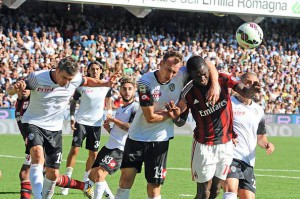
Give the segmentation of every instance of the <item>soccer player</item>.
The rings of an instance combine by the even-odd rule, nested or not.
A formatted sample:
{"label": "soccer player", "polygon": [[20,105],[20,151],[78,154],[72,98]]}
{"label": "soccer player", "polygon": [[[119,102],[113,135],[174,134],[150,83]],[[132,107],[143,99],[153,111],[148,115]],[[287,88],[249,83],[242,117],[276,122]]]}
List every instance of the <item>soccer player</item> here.
{"label": "soccer player", "polygon": [[[75,166],[77,156],[85,138],[86,140],[86,149],[89,150],[89,154],[86,163],[85,173],[82,181],[88,181],[88,175],[91,168],[96,158],[100,143],[101,127],[105,102],[108,108],[111,113],[111,108],[109,98],[110,97],[109,93],[110,87],[90,87],[82,86],[77,88],[74,95],[70,105],[71,127],[74,131],[72,145],[68,155],[66,166],[66,175],[71,178],[74,166]],[[96,61],[92,61],[88,66],[88,72],[87,76],[98,79],[102,79],[100,77],[101,73],[102,75],[103,65]],[[75,114],[76,103],[80,98],[80,106],[76,114],[76,123],[75,121],[74,112]],[[68,194],[68,188],[63,188],[60,192],[64,195]]]}
{"label": "soccer player", "polygon": [[[174,125],[165,108],[166,103],[178,100],[182,89],[186,83],[188,76],[186,72],[186,67],[182,67],[182,54],[175,51],[168,51],[164,56],[159,69],[155,71],[144,74],[138,82],[138,88],[139,100],[141,108],[137,112],[135,117],[129,129],[129,136],[126,141],[121,167],[121,174],[119,186],[116,196],[117,199],[128,199],[130,194],[130,190],[133,184],[136,174],[141,172],[141,168],[143,163],[145,168],[145,175],[147,182],[147,192],[149,198],[160,199],[161,197],[160,190],[166,176],[166,165],[169,142],[174,136]],[[215,102],[218,97],[219,93],[219,88],[217,80],[217,73],[215,67],[209,63],[212,78],[216,80],[212,86],[210,95],[207,98]]]}
{"label": "soccer player", "polygon": [[[134,101],[135,94],[136,90],[135,84],[132,79],[127,78],[123,78],[121,81],[120,93],[124,103],[124,105],[116,110],[115,118],[108,114],[104,124],[105,129],[109,132],[110,136],[108,141],[106,145],[102,147],[102,148],[98,154],[91,171],[89,177],[95,184],[94,189],[94,199],[101,199],[104,192],[106,193],[105,196],[111,199],[115,199],[109,188],[105,180],[107,175],[110,174],[110,175],[114,173],[120,168],[123,154],[124,147],[128,133],[129,126],[133,119],[135,114],[139,107],[138,103]],[[115,123],[111,129],[109,123]]]}
{"label": "soccer player", "polygon": [[205,97],[210,86],[211,82],[209,75],[209,68],[205,61],[199,56],[194,56],[189,59],[187,63],[187,71],[192,80],[184,87],[177,107],[174,102],[170,102],[167,106],[170,116],[174,119],[175,123],[181,122],[182,118],[178,115],[185,112],[188,107],[191,111],[197,127],[194,130],[194,139],[192,147],[192,158],[191,163],[192,179],[197,182],[197,190],[196,199],[208,199],[216,198],[220,191],[221,184],[226,178],[232,159],[232,155],[233,145],[231,140],[237,136],[233,133],[232,120],[232,112],[229,88],[247,97],[251,97],[260,90],[259,84],[255,83],[248,89],[243,83],[239,83],[234,77],[228,74],[219,73],[219,83],[221,90],[219,99],[214,105],[209,101]]}
{"label": "soccer player", "polygon": [[25,151],[26,157],[25,155],[25,160],[20,170],[19,175],[20,180],[21,184],[21,189],[20,191],[21,199],[30,199],[32,191],[32,190],[29,178],[29,172],[31,161],[31,157],[29,153],[29,149],[26,146],[27,138],[26,134],[23,129],[22,126],[21,120],[23,115],[26,111],[29,104],[30,98],[30,90],[23,90],[22,92],[18,92],[18,96],[15,107],[15,117],[20,131],[22,136],[25,143]]}
{"label": "soccer player", "polygon": [[[271,154],[275,149],[274,145],[268,141],[266,134],[266,129],[265,125],[264,112],[261,106],[256,103],[250,98],[246,98],[240,95],[231,97],[233,113],[233,131],[238,134],[237,140],[238,142],[233,150],[233,161],[230,167],[230,171],[223,186],[224,192],[223,199],[236,199],[238,194],[240,199],[255,199],[256,184],[254,172],[255,158],[255,149],[257,144],[264,149],[266,149],[266,154]],[[248,72],[242,75],[241,80],[247,87],[251,87],[255,83],[259,81],[255,73]]]}
{"label": "soccer player", "polygon": [[[32,159],[32,163],[30,169],[30,181],[35,199],[50,198],[53,196],[56,182],[59,175],[59,170],[62,154],[62,136],[63,114],[66,110],[69,101],[76,88],[80,86],[99,87],[111,87],[115,82],[119,75],[113,75],[108,82],[93,78],[87,77],[83,77],[79,72],[79,65],[72,57],[67,57],[60,60],[56,69],[38,71],[30,74],[25,80],[19,81],[7,90],[10,95],[27,89],[31,90],[29,107],[23,116],[22,121],[25,132],[28,137],[28,141],[27,145],[30,149],[30,154]],[[43,180],[43,168],[45,162],[46,174]]]}

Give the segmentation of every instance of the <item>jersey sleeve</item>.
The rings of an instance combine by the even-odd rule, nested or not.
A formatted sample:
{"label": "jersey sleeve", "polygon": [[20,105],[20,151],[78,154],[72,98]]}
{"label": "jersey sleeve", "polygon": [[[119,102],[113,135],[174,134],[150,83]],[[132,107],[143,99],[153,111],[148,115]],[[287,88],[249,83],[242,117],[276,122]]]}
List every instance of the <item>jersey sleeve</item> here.
{"label": "jersey sleeve", "polygon": [[81,96],[81,94],[80,89],[81,91],[80,87],[76,89],[74,93],[73,98],[74,100],[78,101]]}
{"label": "jersey sleeve", "polygon": [[229,73],[227,73],[221,72],[223,73],[219,73],[219,81],[220,85],[230,87],[228,88],[233,88],[238,84],[241,82],[239,81],[233,76]]}
{"label": "jersey sleeve", "polygon": [[106,98],[108,98],[112,97],[112,88],[111,88],[107,91],[106,96]]}
{"label": "jersey sleeve", "polygon": [[151,91],[150,84],[148,82],[140,80],[138,83],[138,92],[140,105],[143,106],[147,107],[148,106],[153,106],[154,102],[153,97],[151,93]]}
{"label": "jersey sleeve", "polygon": [[260,121],[258,126],[257,133],[259,135],[265,135],[266,133],[265,117],[265,116],[264,114]]}
{"label": "jersey sleeve", "polygon": [[134,102],[135,104],[133,108],[132,109],[128,123],[132,123],[133,120],[136,113],[138,109],[139,108],[138,103]]}
{"label": "jersey sleeve", "polygon": [[26,85],[26,89],[33,90],[34,90],[38,87],[38,83],[35,73],[30,73],[25,79]]}

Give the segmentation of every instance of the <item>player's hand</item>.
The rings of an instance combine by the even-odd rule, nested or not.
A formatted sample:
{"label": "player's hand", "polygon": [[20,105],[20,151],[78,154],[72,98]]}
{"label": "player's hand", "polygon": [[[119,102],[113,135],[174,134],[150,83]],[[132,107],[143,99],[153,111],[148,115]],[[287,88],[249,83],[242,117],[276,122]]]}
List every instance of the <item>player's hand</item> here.
{"label": "player's hand", "polygon": [[235,146],[239,143],[237,139],[238,138],[232,138],[232,142],[235,147],[237,147]]}
{"label": "player's hand", "polygon": [[106,119],[103,124],[103,126],[107,131],[110,135],[110,126],[108,121]]}
{"label": "player's hand", "polygon": [[212,102],[212,106],[218,101],[221,91],[221,87],[218,85],[211,85],[206,95],[206,97],[207,101],[208,101]]}
{"label": "player's hand", "polygon": [[254,95],[255,93],[259,93],[261,89],[261,87],[259,83],[260,82],[255,82],[251,85],[250,89],[252,93],[253,91]]}
{"label": "player's hand", "polygon": [[268,155],[269,155],[274,152],[275,148],[275,146],[271,143],[270,142],[265,145],[266,149],[267,156]]}
{"label": "player's hand", "polygon": [[109,87],[111,87],[118,83],[119,79],[123,76],[121,74],[117,73],[116,73],[112,75],[111,76],[108,82]]}
{"label": "player's hand", "polygon": [[180,108],[175,105],[174,101],[170,101],[167,105],[166,103],[166,106],[165,106],[168,112],[168,115],[173,119],[175,119],[179,117],[181,113],[181,112]]}
{"label": "player's hand", "polygon": [[71,128],[73,131],[76,130],[75,124],[75,120],[73,119],[70,120]]}
{"label": "player's hand", "polygon": [[26,86],[26,84],[24,80],[20,80],[16,82],[13,86],[14,89],[16,93],[20,93],[20,94],[25,90]]}
{"label": "player's hand", "polygon": [[109,122],[115,122],[113,121],[114,117],[110,114],[108,114],[106,115],[106,119],[105,122],[106,120],[109,124]]}

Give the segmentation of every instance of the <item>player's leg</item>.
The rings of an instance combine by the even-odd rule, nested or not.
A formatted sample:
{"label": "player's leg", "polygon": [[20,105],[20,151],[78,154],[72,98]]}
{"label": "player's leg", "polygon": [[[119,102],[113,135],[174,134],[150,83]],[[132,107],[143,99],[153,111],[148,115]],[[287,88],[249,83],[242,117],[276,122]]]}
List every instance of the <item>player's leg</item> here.
{"label": "player's leg", "polygon": [[[73,169],[76,163],[76,159],[83,141],[85,137],[85,128],[83,125],[76,123],[75,124],[76,131],[74,129],[73,136],[71,147],[67,158],[66,167],[66,175],[70,178],[72,177]],[[67,195],[68,193],[68,188],[62,188],[61,192],[63,195]]]}
{"label": "player's leg", "polygon": [[27,133],[28,137],[28,141],[27,146],[29,150],[30,148],[31,161],[30,172],[29,176],[33,194],[35,199],[42,199],[43,179],[44,155],[43,144],[44,146],[43,136],[40,128],[34,125],[30,124],[23,124],[24,128],[24,129]]}
{"label": "player's leg", "polygon": [[28,154],[26,154],[25,160],[20,170],[19,175],[21,187],[20,194],[22,199],[30,199],[32,191],[31,185],[29,177],[30,169],[31,160],[31,156]]}
{"label": "player's leg", "polygon": [[196,199],[208,199],[210,195],[211,186],[212,184],[212,180],[215,174],[217,160],[214,155],[214,146],[205,145],[200,143],[195,140],[193,140],[191,154],[191,166],[192,180],[196,182],[197,182],[197,188]]}
{"label": "player's leg", "polygon": [[231,167],[232,162],[233,158],[232,159],[233,148],[233,144],[232,142],[228,142],[224,144],[215,145],[214,148],[214,156],[216,159],[217,160],[216,169],[212,185],[210,192],[211,192],[211,197],[209,198],[215,198],[219,195],[221,186],[226,179]]}
{"label": "player's leg", "polygon": [[239,183],[243,178],[244,180],[244,176],[240,162],[236,159],[233,159],[233,160],[230,166],[230,171],[228,174],[226,179],[223,184],[223,191],[224,189],[223,199],[236,199],[237,197],[238,192],[239,188]]}
{"label": "player's leg", "polygon": [[256,186],[256,181],[254,173],[253,167],[252,167],[244,162],[242,162],[244,167],[244,171],[243,172],[244,176],[244,180],[241,181],[239,187],[240,188],[238,192],[239,196],[240,199],[253,199],[255,198]]}
{"label": "player's leg", "polygon": [[169,145],[169,141],[163,141],[161,142],[151,142],[147,143],[148,146],[146,147],[145,154],[145,176],[148,182],[147,187],[148,198],[152,198],[159,199],[161,198],[161,185],[163,184],[166,177],[167,171],[166,166],[168,150]]}
{"label": "player's leg", "polygon": [[100,151],[98,154],[96,159],[92,167],[89,177],[95,184],[94,193],[94,197],[95,199],[99,198],[101,199],[104,192],[107,198],[113,199],[114,197],[105,180],[107,175],[108,174],[112,174],[118,170],[120,168],[123,155],[122,151],[118,149],[109,149],[104,146]]}
{"label": "player's leg", "polygon": [[60,131],[49,131],[45,130],[44,133],[45,137],[44,138],[45,154],[45,158],[46,174],[44,180],[42,195],[43,197],[49,199],[53,196],[56,184],[56,182],[59,177],[59,168],[61,163],[62,155],[62,132]]}
{"label": "player's leg", "polygon": [[143,155],[144,157],[143,150],[144,152],[145,143],[143,142],[135,141],[128,138],[127,138],[124,150],[123,155],[121,166],[121,175],[119,183],[119,187],[116,194],[116,199],[128,199],[130,194],[130,190],[134,182],[136,174],[141,172],[142,165],[143,161]]}
{"label": "player's leg", "polygon": [[87,135],[86,142],[86,149],[89,150],[89,154],[86,163],[86,165],[84,177],[83,181],[87,181],[89,180],[88,176],[91,169],[97,156],[99,147],[100,145],[101,127],[101,126],[96,127],[90,126],[86,126]]}

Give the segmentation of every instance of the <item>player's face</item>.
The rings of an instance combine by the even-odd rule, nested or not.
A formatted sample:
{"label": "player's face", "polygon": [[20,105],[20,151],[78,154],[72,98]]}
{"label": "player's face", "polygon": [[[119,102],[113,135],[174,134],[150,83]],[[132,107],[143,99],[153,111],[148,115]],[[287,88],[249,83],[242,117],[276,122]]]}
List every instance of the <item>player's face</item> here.
{"label": "player's face", "polygon": [[90,68],[89,67],[89,71],[90,77],[94,78],[99,79],[101,72],[102,74],[102,69],[100,68],[101,67],[95,64],[92,64]]}
{"label": "player's face", "polygon": [[246,87],[251,87],[255,82],[259,82],[258,77],[257,77],[254,75],[250,75],[252,74],[248,75],[244,78],[242,82],[244,83]]}
{"label": "player's face", "polygon": [[55,74],[56,76],[56,80],[58,85],[62,87],[67,87],[72,79],[76,76],[75,75],[71,75],[69,74],[65,71],[61,71],[58,69],[57,69]]}
{"label": "player's face", "polygon": [[195,84],[199,86],[206,86],[208,84],[209,78],[209,72],[208,67],[202,67],[195,70],[192,70],[189,74],[192,78],[193,79]]}
{"label": "player's face", "polygon": [[171,57],[166,60],[167,61],[162,61],[161,67],[160,70],[160,79],[161,83],[166,83],[170,81],[178,72],[181,66],[182,66],[181,62],[177,63],[173,61],[177,58],[173,57]]}
{"label": "player's face", "polygon": [[122,97],[123,101],[128,102],[132,100],[133,100],[133,99],[135,95],[135,87],[130,83],[126,83],[122,85],[120,91],[120,93]]}

